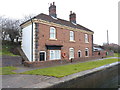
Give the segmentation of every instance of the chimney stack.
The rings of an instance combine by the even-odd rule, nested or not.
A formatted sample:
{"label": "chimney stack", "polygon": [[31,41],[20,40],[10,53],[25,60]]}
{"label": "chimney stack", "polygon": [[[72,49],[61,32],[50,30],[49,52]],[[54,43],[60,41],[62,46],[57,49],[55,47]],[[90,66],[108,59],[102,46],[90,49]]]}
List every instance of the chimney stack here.
{"label": "chimney stack", "polygon": [[53,2],[53,5],[51,2],[49,9],[49,15],[55,17],[56,18],[57,17],[56,10],[55,2]]}
{"label": "chimney stack", "polygon": [[70,15],[69,16],[70,22],[76,23],[76,14],[74,12],[70,11]]}

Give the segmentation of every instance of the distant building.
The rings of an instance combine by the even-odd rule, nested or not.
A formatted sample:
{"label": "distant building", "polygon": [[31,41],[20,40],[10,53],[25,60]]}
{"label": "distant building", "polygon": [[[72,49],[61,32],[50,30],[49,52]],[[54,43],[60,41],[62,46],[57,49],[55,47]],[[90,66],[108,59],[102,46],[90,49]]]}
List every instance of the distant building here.
{"label": "distant building", "polygon": [[93,51],[94,51],[93,55],[96,56],[101,56],[99,55],[103,56],[106,56],[107,55],[107,51],[103,49],[103,47],[99,45],[95,44],[93,46]]}
{"label": "distant building", "polygon": [[[59,18],[57,18],[56,10],[56,6],[54,2],[50,5],[49,10],[49,15],[44,14],[42,13],[25,22],[21,24],[22,30],[22,43],[21,47],[23,51],[27,57],[30,62],[35,61],[39,61],[54,60],[67,59],[83,57],[89,57],[93,55],[93,34],[94,32],[87,28],[81,25],[77,24],[76,19],[76,15],[75,13],[71,11],[69,17],[69,21],[64,20]],[[63,11],[62,13],[64,14]]]}

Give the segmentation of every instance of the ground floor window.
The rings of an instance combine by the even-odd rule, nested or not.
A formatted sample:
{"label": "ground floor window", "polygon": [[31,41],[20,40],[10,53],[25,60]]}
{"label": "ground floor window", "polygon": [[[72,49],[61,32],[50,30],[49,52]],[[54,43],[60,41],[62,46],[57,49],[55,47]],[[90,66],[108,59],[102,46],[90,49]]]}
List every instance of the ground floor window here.
{"label": "ground floor window", "polygon": [[87,48],[85,48],[85,56],[89,56],[89,49]]}
{"label": "ground floor window", "polygon": [[78,57],[79,57],[83,56],[81,54],[81,50],[79,50],[78,53]]}
{"label": "ground floor window", "polygon": [[69,51],[69,59],[74,58],[74,48],[70,48]]}
{"label": "ground floor window", "polygon": [[61,50],[50,50],[50,60],[54,60],[61,59]]}

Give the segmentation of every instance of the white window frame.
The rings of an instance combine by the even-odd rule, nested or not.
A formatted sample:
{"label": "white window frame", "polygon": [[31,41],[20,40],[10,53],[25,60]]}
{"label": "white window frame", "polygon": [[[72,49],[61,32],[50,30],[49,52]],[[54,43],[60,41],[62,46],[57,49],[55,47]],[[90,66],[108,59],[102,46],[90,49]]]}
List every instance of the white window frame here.
{"label": "white window frame", "polygon": [[[74,48],[69,48],[69,59],[74,58]],[[71,50],[73,50],[73,55],[71,57]]]}
{"label": "white window frame", "polygon": [[[49,60],[57,60],[61,59],[61,50],[51,50],[49,52]],[[56,51],[59,51],[59,55],[60,54],[56,59]],[[53,51],[54,55],[53,53],[53,59],[51,59],[51,51]]]}
{"label": "white window frame", "polygon": [[[40,51],[39,53],[40,55],[40,52],[44,52],[45,54],[45,62],[46,60],[46,51]],[[40,59],[40,56],[39,57]]]}
{"label": "white window frame", "polygon": [[[56,39],[56,29],[54,27],[50,27],[50,39]],[[53,34],[53,37],[51,37],[51,34]],[[53,32],[51,31],[54,30]]]}
{"label": "white window frame", "polygon": [[74,31],[70,31],[70,38],[69,36],[70,40],[70,41],[74,41]]}
{"label": "white window frame", "polygon": [[80,53],[81,56],[79,57],[82,57],[82,51],[80,50],[78,50],[78,57],[79,55],[79,51]]}
{"label": "white window frame", "polygon": [[88,34],[85,34],[85,43],[89,43],[88,38]]}
{"label": "white window frame", "polygon": [[[85,48],[85,57],[88,57],[89,57],[89,48]],[[87,52],[87,56],[86,55],[86,50]]]}

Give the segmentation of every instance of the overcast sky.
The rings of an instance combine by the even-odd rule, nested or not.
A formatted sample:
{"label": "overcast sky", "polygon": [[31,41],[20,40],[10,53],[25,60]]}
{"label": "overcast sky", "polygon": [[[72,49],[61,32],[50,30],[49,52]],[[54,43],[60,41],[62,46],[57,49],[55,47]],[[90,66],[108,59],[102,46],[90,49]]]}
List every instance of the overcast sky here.
{"label": "overcast sky", "polygon": [[109,42],[112,43],[118,43],[118,1],[120,0],[0,0],[1,5],[0,6],[0,16],[2,15],[6,15],[4,16],[6,17],[18,19],[22,19],[25,15],[34,14],[36,15],[42,13],[48,14],[48,10],[49,6],[50,3],[55,2],[56,7],[57,17],[65,20],[69,20],[69,15],[71,10],[72,11],[76,13],[76,19],[77,23],[86,27],[93,31],[94,31],[94,43],[102,45],[102,44],[107,42],[107,29],[109,33]]}

